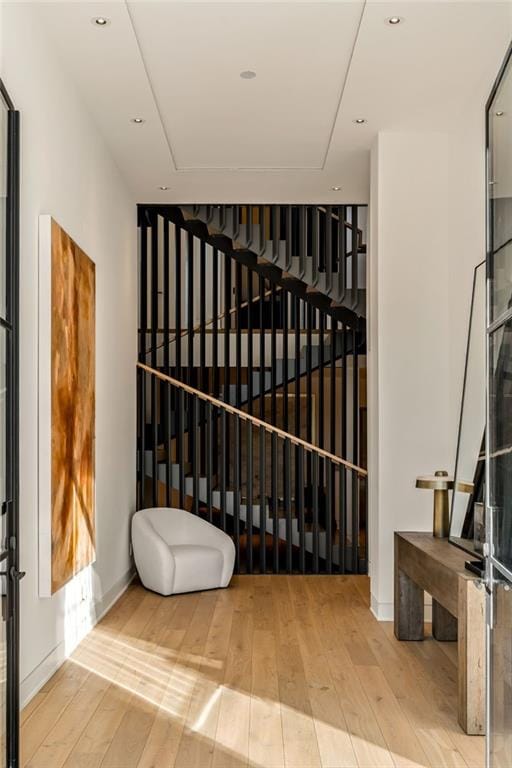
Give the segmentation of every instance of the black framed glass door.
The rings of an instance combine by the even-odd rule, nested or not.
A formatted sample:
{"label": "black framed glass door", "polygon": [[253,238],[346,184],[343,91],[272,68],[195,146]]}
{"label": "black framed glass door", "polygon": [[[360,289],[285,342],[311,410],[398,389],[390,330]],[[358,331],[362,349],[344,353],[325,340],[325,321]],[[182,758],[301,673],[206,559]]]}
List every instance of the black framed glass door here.
{"label": "black framed glass door", "polygon": [[0,588],[1,606],[0,629],[0,767],[16,768],[19,764],[19,582],[22,575],[19,570],[18,524],[19,455],[18,444],[18,355],[19,233],[19,115],[0,79]]}
{"label": "black framed glass door", "polygon": [[487,382],[486,511],[487,662],[487,768],[510,768],[512,764],[512,80],[511,47],[487,105],[488,231],[487,262]]}

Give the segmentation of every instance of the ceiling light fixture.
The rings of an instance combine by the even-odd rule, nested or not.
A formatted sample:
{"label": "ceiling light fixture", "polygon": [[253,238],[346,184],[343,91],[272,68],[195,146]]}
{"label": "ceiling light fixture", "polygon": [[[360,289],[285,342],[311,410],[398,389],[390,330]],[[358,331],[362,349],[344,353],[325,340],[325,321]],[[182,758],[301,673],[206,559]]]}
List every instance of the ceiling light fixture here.
{"label": "ceiling light fixture", "polygon": [[503,111],[500,110],[495,112],[495,116],[500,117],[504,115],[504,111]]}
{"label": "ceiling light fixture", "polygon": [[403,18],[398,16],[393,16],[386,19],[386,20],[388,24],[394,26],[400,24],[403,20]]}
{"label": "ceiling light fixture", "polygon": [[131,122],[135,124],[142,124],[146,121],[142,118],[140,117],[135,117],[131,119]]}
{"label": "ceiling light fixture", "polygon": [[165,185],[162,185],[157,188],[161,191],[165,191],[169,190],[169,187]]}
{"label": "ceiling light fixture", "polygon": [[109,19],[99,16],[101,17],[94,17],[91,21],[92,24],[99,27],[104,27],[108,25],[109,25],[110,21]]}
{"label": "ceiling light fixture", "polygon": [[368,121],[364,118],[356,118],[353,122],[357,124],[364,124]]}
{"label": "ceiling light fixture", "polygon": [[332,191],[339,191],[341,190],[341,186],[333,186],[331,187]]}
{"label": "ceiling light fixture", "polygon": [[248,80],[256,78],[256,72],[255,72],[251,70],[247,70],[240,72],[240,78]]}

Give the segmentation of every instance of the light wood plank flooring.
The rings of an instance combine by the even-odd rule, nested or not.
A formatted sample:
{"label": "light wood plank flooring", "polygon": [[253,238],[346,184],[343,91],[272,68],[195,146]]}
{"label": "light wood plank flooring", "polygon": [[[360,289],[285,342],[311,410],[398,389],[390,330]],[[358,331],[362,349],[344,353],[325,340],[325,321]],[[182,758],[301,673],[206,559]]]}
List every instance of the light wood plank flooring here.
{"label": "light wood plank flooring", "polygon": [[484,738],[464,736],[456,720],[456,647],[429,639],[422,643],[399,643],[393,637],[392,625],[378,623],[368,609],[368,580],[364,577],[243,576],[235,578],[230,589],[165,598],[146,591],[137,583],[130,588],[22,713],[22,765],[28,768],[275,768],[482,768],[484,764]]}

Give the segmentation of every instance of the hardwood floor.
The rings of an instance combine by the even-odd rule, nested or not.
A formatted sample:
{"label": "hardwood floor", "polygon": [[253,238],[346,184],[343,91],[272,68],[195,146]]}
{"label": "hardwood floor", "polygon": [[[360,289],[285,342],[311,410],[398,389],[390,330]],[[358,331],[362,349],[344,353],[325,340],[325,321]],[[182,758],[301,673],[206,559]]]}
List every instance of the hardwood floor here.
{"label": "hardwood floor", "polygon": [[368,580],[364,577],[243,576],[235,578],[230,589],[162,598],[134,584],[25,709],[22,728],[22,765],[28,768],[270,768],[482,768],[484,764],[484,738],[466,736],[458,726],[456,716],[456,650],[453,644],[439,643],[430,638],[421,644],[395,641],[391,624],[378,623],[368,609]]}

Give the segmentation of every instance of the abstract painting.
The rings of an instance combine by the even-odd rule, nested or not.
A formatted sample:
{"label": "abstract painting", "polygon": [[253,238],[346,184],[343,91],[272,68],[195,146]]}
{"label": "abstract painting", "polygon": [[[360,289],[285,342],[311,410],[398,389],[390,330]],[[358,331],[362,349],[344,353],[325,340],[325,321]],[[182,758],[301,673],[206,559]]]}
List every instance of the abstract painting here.
{"label": "abstract painting", "polygon": [[[44,216],[40,222],[40,290],[46,282],[46,298],[40,297],[40,375],[43,386],[47,387],[41,409],[49,406],[49,425],[47,411],[40,415],[40,438],[49,450],[49,461],[43,457],[44,469],[49,470],[49,477],[40,478],[40,593],[51,596],[94,560],[95,554],[95,265],[89,257],[52,218]],[[43,278],[44,267],[50,267]],[[50,333],[46,323],[50,320]],[[46,327],[45,340],[41,341]],[[45,446],[39,445],[42,453]]]}

